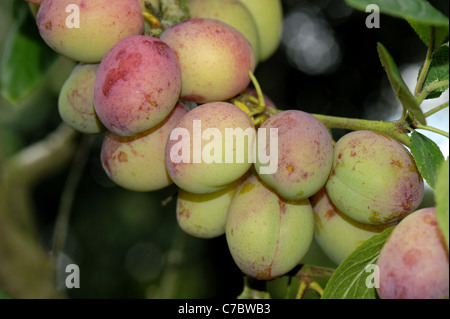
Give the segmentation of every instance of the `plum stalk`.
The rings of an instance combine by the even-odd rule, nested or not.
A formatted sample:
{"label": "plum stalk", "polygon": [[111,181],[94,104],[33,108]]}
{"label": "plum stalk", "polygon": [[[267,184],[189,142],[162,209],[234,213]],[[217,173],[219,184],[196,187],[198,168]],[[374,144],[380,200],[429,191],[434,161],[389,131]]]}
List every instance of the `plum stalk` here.
{"label": "plum stalk", "polygon": [[145,21],[147,25],[146,30],[147,34],[154,37],[158,37],[165,29],[178,23],[188,19],[190,17],[189,10],[186,0],[156,0],[151,2],[149,1],[145,1],[145,6],[146,10],[142,12]]}
{"label": "plum stalk", "polygon": [[[355,131],[358,130],[368,130],[383,133],[395,139],[410,148],[411,140],[408,134],[416,129],[421,129],[426,130],[449,137],[449,133],[430,126],[420,124],[414,121],[407,122],[408,117],[403,117],[399,120],[393,121],[381,121],[353,118],[349,118],[318,114],[311,114],[318,119],[329,129],[343,129]],[[265,106],[263,94],[259,84],[253,73],[249,70],[249,75],[258,95],[258,100],[251,97],[247,98],[248,102],[245,109],[237,103],[233,102],[238,106],[249,114],[256,126],[260,124],[267,118],[267,114],[271,115],[284,111],[271,108]],[[417,100],[420,104],[425,99],[427,95],[437,89],[448,86],[449,80],[428,84],[423,91],[418,93]],[[438,106],[425,114],[425,118],[449,106],[447,102]]]}

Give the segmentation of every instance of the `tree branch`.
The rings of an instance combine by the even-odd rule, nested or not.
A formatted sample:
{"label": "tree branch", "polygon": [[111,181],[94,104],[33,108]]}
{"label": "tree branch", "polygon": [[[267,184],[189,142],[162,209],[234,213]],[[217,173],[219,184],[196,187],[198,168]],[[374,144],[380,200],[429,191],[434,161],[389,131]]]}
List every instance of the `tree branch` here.
{"label": "tree branch", "polygon": [[39,242],[35,228],[34,217],[31,207],[31,190],[41,180],[59,171],[67,165],[75,152],[77,138],[79,134],[65,124],[61,124],[56,130],[44,139],[27,147],[3,162],[0,168],[0,288],[15,298],[57,298],[64,297],[63,293],[56,290],[54,266],[51,259]]}

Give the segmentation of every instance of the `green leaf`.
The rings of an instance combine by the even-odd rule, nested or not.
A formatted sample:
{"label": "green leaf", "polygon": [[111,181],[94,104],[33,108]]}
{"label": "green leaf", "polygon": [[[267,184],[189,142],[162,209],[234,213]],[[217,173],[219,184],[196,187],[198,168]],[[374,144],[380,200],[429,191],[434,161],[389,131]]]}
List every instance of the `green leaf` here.
{"label": "green leaf", "polygon": [[46,73],[58,56],[53,50],[44,43],[39,34],[34,20],[26,2],[24,2],[18,9],[17,19],[10,29],[5,45],[0,65],[0,91],[4,98],[13,103],[18,103],[25,98],[36,89],[43,79]]}
{"label": "green leaf", "polygon": [[448,158],[439,169],[437,178],[435,195],[436,209],[437,220],[440,228],[445,239],[447,247],[447,250],[449,250],[449,160]]}
{"label": "green leaf", "polygon": [[444,161],[444,157],[442,153],[439,148],[434,141],[424,135],[417,132],[413,132],[411,136],[411,142],[410,149],[416,163],[418,169],[422,176],[430,186],[434,189],[436,185],[437,175],[438,170]]}
{"label": "green leaf", "polygon": [[347,4],[361,11],[365,11],[367,6],[375,4],[379,7],[381,13],[387,14],[396,17],[408,19],[410,21],[427,25],[438,26],[449,26],[449,21],[447,17],[435,8],[426,0],[346,0]]}
{"label": "green leaf", "polygon": [[341,263],[332,276],[325,287],[322,299],[377,299],[376,288],[368,284],[372,283],[372,278],[374,274],[368,266],[375,265],[381,250],[385,242],[395,226],[386,229],[380,234],[374,236],[366,241],[353,252]]}
{"label": "green leaf", "polygon": [[395,92],[403,107],[411,113],[416,119],[420,124],[426,125],[426,120],[422,110],[420,106],[413,95],[408,88],[401,75],[396,64],[391,56],[384,46],[379,42],[377,47],[380,59],[383,66],[388,76],[390,82]]}
{"label": "green leaf", "polygon": [[[449,30],[448,26],[437,27],[413,21],[407,19],[407,20],[411,26],[415,31],[419,37],[424,43],[428,48],[431,44],[431,51],[433,52],[440,47],[443,42],[449,35]],[[432,36],[433,41],[430,44],[430,36]]]}
{"label": "green leaf", "polygon": [[[435,82],[439,82],[449,80],[449,43],[447,42],[441,46],[438,50],[433,53],[432,57],[432,61],[428,72],[423,85],[422,89],[426,87],[426,86]],[[433,98],[437,98],[444,92],[448,89],[448,85],[437,89],[429,94],[428,93],[427,99]]]}

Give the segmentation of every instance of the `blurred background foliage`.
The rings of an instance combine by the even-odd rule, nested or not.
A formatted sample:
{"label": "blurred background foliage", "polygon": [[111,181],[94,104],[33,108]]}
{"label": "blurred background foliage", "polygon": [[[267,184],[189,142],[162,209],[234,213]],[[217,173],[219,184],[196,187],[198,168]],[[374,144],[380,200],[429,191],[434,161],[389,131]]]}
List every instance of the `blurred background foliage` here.
{"label": "blurred background foliage", "polygon": [[[209,240],[196,239],[181,232],[177,225],[175,211],[176,198],[163,205],[163,201],[176,193],[176,187],[172,186],[157,192],[145,193],[130,192],[114,185],[102,170],[99,156],[103,135],[90,138],[89,148],[81,154],[87,160],[75,189],[66,244],[56,266],[57,278],[56,286],[61,295],[73,298],[236,298],[243,290],[243,276],[230,256],[224,236]],[[259,64],[255,74],[265,94],[269,96],[280,109],[299,109],[307,112],[366,119],[390,120],[399,118],[401,107],[390,87],[377,55],[376,42],[383,43],[399,66],[407,84],[413,85],[427,49],[405,21],[382,15],[379,29],[369,29],[364,25],[368,13],[354,11],[341,0],[283,0],[285,21],[281,45],[271,58]],[[0,97],[0,168],[10,158],[26,147],[43,139],[56,129],[61,122],[57,109],[58,92],[76,63],[62,57],[51,59],[52,52],[48,50],[42,58],[42,65],[54,60],[44,78],[24,100],[15,105]],[[56,217],[61,209],[61,198],[72,166],[69,160],[65,165],[40,180],[30,191],[28,210],[36,233],[32,238],[44,247],[44,253],[51,250]],[[0,4],[0,52],[4,52],[15,21],[20,18],[20,8],[25,5],[23,0],[2,0]],[[0,260],[0,291],[16,297],[33,296],[33,291],[40,290],[32,282],[26,287],[28,293],[7,290],[2,281],[1,276],[8,276],[8,260]],[[80,268],[80,289],[64,289],[65,265],[75,262]],[[286,277],[266,283],[273,297],[281,298],[288,294],[289,279]],[[304,262],[335,268],[314,243]],[[27,36],[40,46],[45,46],[38,33],[33,16],[27,13],[25,27]],[[430,120],[432,125],[448,130],[448,109]],[[448,1],[436,0],[430,2],[448,17]],[[436,141],[445,155],[448,156],[448,141]],[[7,246],[10,239],[4,231],[0,238]],[[336,130],[333,136],[337,139],[346,132]],[[24,271],[30,267],[24,258],[23,265]],[[448,91],[441,97],[448,100]],[[6,212],[10,207],[4,203],[3,207]],[[15,278],[9,278],[7,282],[14,282]],[[81,137],[76,143],[84,143]],[[13,276],[21,275],[19,270]]]}

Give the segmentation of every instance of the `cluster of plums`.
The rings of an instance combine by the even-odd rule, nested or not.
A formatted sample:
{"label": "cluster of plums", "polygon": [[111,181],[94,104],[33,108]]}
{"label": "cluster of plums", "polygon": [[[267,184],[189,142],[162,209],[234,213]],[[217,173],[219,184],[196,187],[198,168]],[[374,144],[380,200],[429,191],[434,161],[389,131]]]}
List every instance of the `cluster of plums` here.
{"label": "cluster of plums", "polygon": [[[42,0],[36,18],[38,28],[44,41],[57,52],[79,62],[63,86],[59,100],[59,112],[64,121],[78,131],[88,134],[105,133],[100,159],[108,176],[117,184],[127,189],[144,192],[158,190],[175,183],[179,189],[177,200],[177,219],[180,227],[192,236],[210,238],[225,235],[232,255],[239,268],[248,276],[265,280],[282,276],[299,264],[309,249],[314,238],[326,254],[338,264],[367,239],[401,220],[396,232],[400,240],[393,236],[380,259],[381,274],[403,272],[393,258],[410,258],[406,266],[414,264],[428,269],[420,255],[428,250],[437,254],[432,235],[418,241],[414,248],[420,252],[407,251],[403,255],[398,248],[417,231],[418,226],[403,236],[413,215],[403,218],[418,208],[423,198],[424,183],[408,150],[397,141],[380,133],[369,131],[355,131],[344,136],[334,144],[329,130],[314,116],[298,110],[277,111],[261,124],[255,125],[248,112],[231,103],[231,99],[247,91],[250,81],[249,71],[254,71],[258,63],[270,57],[279,44],[282,19],[281,1],[274,0],[188,0],[191,18],[165,29],[158,38],[145,35],[145,24],[142,13],[145,8],[143,0]],[[266,163],[257,158],[250,162],[253,147],[264,154],[276,154],[276,169],[269,173],[262,173]],[[242,161],[227,161],[227,128],[249,133],[244,140],[232,139],[231,151],[232,160],[242,156]],[[68,28],[66,7],[70,4],[79,7],[80,28]],[[390,280],[380,295],[390,297],[389,287],[397,284]],[[431,225],[435,213],[428,209],[424,222]],[[189,109],[184,101],[193,102],[197,107]],[[195,129],[198,122],[204,130],[199,133]],[[265,135],[255,134],[265,127]],[[200,154],[213,159],[206,162]],[[271,129],[276,129],[276,135],[270,135]],[[182,138],[190,143],[181,145]],[[275,136],[277,144],[270,143]]]}

